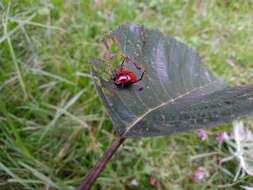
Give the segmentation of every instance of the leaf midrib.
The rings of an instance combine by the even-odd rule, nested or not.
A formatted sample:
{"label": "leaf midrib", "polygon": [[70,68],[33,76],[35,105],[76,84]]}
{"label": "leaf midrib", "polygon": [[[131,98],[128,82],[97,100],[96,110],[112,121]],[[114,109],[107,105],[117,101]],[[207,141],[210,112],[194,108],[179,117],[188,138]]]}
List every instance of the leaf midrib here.
{"label": "leaf midrib", "polygon": [[162,107],[174,102],[179,99],[184,97],[188,95],[196,90],[198,90],[207,86],[211,84],[212,83],[219,82],[219,80],[215,80],[217,81],[213,81],[206,84],[202,86],[196,87],[198,88],[193,88],[192,90],[188,91],[185,93],[169,100],[165,102],[163,102],[160,104],[152,108],[150,108],[145,112],[134,120],[134,121],[130,123],[128,127],[127,127],[125,131],[121,136],[126,136],[129,131],[138,123],[150,113]]}

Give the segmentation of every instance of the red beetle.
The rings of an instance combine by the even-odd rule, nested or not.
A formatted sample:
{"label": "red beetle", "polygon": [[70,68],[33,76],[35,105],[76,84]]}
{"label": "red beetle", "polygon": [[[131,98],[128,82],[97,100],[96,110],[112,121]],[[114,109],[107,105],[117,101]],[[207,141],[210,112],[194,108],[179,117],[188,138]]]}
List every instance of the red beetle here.
{"label": "red beetle", "polygon": [[120,67],[121,68],[116,69],[115,73],[113,74],[112,79],[115,85],[119,87],[127,87],[142,80],[142,79],[144,75],[145,69],[140,65],[134,62],[130,62],[132,63],[136,66],[135,67],[141,71],[141,76],[138,80],[136,73],[130,70],[126,67],[124,66],[124,62],[127,61],[131,61],[127,58],[124,58],[124,59]]}

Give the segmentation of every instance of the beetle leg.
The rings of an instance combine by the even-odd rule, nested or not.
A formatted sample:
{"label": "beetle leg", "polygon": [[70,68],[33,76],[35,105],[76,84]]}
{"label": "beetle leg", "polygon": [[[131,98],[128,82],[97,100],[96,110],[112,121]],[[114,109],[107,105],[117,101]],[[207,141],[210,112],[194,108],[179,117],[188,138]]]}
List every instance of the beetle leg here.
{"label": "beetle leg", "polygon": [[135,81],[137,82],[141,81],[144,75],[145,71],[143,73],[142,71],[141,77],[137,80]]}
{"label": "beetle leg", "polygon": [[132,64],[134,64],[136,68],[144,72],[145,69],[144,68],[142,65],[135,62]]}
{"label": "beetle leg", "polygon": [[141,75],[141,76],[137,81],[136,79],[135,83],[141,81],[143,78],[145,71],[146,70],[144,70]]}
{"label": "beetle leg", "polygon": [[137,82],[141,80],[142,80],[143,77],[145,72],[145,68],[141,65],[137,63],[134,62],[135,67],[139,70],[141,71],[141,75],[140,79],[137,80]]}

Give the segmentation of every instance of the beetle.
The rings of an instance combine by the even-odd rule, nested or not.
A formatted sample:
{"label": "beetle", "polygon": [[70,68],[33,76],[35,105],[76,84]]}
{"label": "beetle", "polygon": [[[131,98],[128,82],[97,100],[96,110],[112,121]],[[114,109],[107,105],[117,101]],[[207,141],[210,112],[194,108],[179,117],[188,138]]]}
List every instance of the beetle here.
{"label": "beetle", "polygon": [[[131,86],[131,85],[140,81],[141,81],[144,75],[145,71],[145,69],[140,65],[135,62],[131,61],[130,59],[126,57],[124,57],[124,58],[120,67],[121,68],[116,69],[113,75],[112,74],[112,79],[114,83],[117,87],[122,87],[122,88]],[[138,78],[136,73],[130,70],[126,67],[125,68],[124,64],[127,60],[128,63],[130,61],[134,64],[137,69],[141,71],[141,75],[140,78]]]}

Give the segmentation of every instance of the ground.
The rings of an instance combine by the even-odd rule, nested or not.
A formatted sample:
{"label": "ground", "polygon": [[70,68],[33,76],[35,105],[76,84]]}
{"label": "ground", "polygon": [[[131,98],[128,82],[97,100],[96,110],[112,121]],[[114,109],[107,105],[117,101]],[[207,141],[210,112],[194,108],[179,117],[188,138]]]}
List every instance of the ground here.
{"label": "ground", "polygon": [[[153,28],[157,28],[165,34],[175,36],[199,52],[203,62],[213,71],[230,85],[247,84],[253,81],[253,21],[253,1],[237,1],[233,0],[213,1],[190,0],[178,1],[174,0],[164,1],[137,1],[103,0],[90,1],[86,0],[66,1],[55,0],[39,1],[25,0],[21,2],[4,0],[0,4],[0,149],[0,189],[6,190],[39,189],[72,189],[78,185],[87,172],[116,137],[116,133],[103,106],[97,97],[90,73],[88,59],[97,55],[100,38],[122,23],[138,23]],[[213,155],[218,152],[226,156],[225,148],[217,143],[214,135],[216,131],[228,131],[232,128],[230,124],[207,130],[210,138],[206,141],[201,141],[194,131],[171,136],[151,138],[129,138],[106,167],[92,189],[111,189],[171,189],[175,190],[196,189],[243,189],[243,186],[252,186],[253,180],[249,175],[235,177],[238,164],[235,159],[220,166]],[[192,176],[197,167],[204,167],[206,174],[204,180],[197,182],[192,180]]]}

